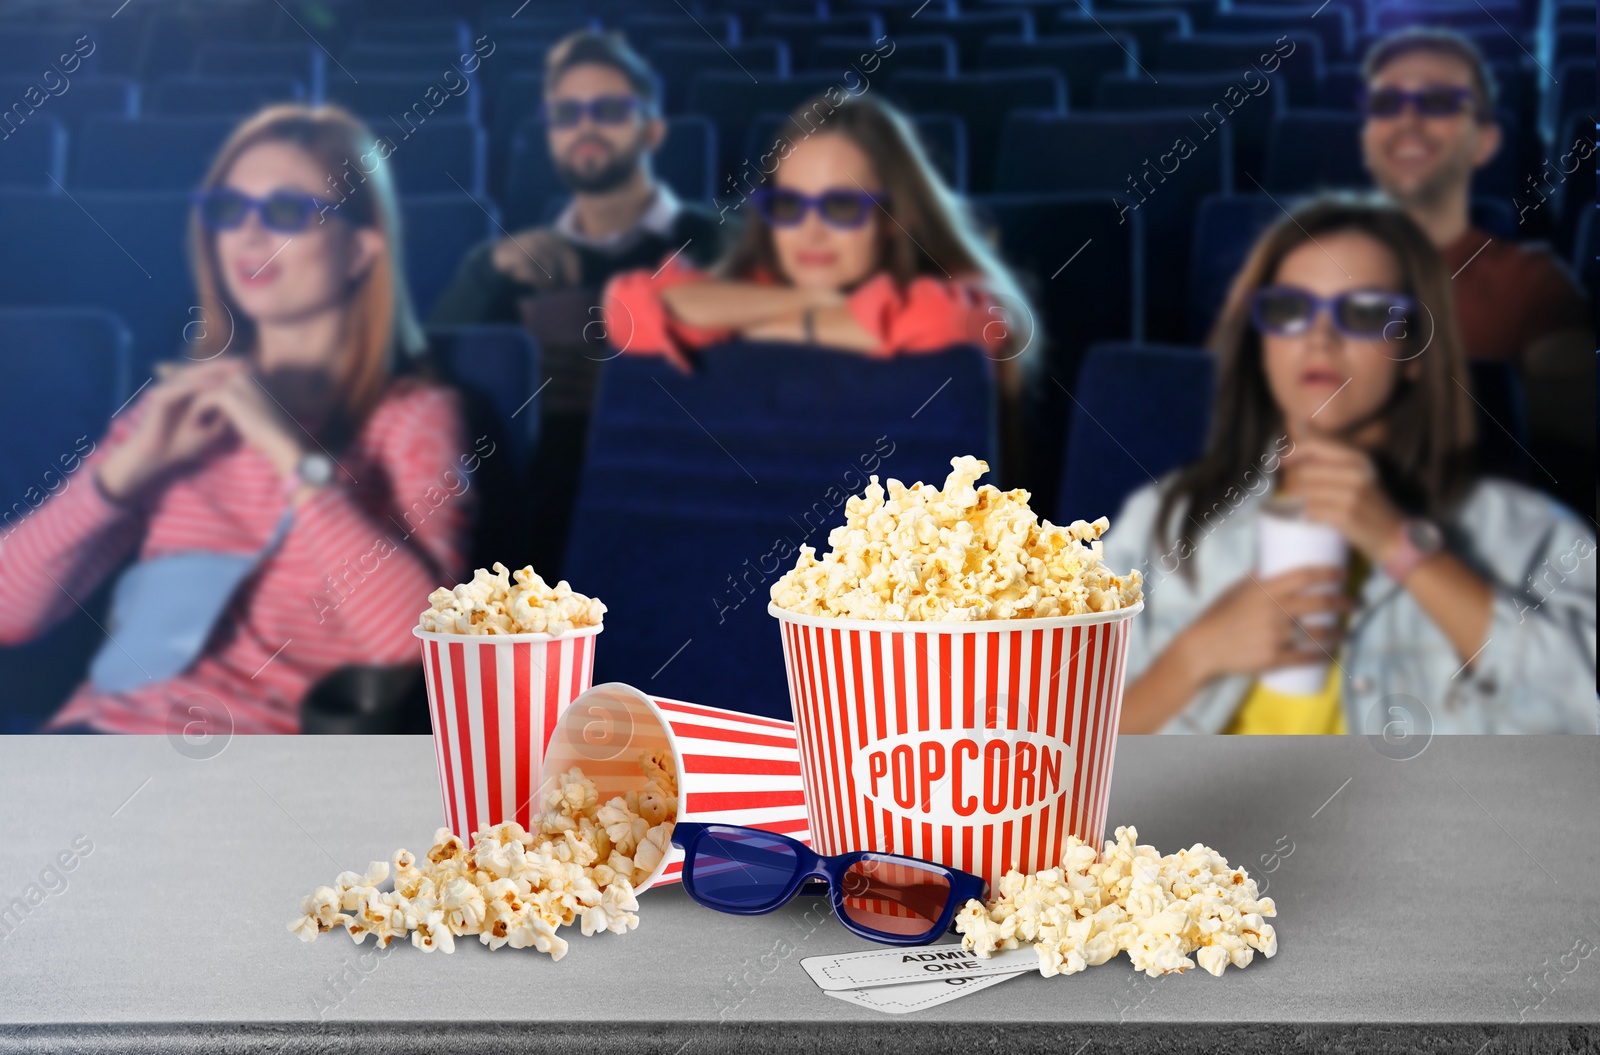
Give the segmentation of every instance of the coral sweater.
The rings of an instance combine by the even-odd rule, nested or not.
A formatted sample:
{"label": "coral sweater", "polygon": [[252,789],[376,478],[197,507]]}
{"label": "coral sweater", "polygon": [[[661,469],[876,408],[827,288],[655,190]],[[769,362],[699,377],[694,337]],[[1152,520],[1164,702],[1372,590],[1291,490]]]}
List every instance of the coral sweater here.
{"label": "coral sweater", "polygon": [[[902,292],[888,273],[878,273],[850,294],[845,305],[862,327],[879,340],[872,353],[884,357],[902,353],[937,351],[959,344],[978,344],[998,352],[1006,337],[1005,325],[991,298],[973,283],[919,275]],[[692,326],[673,317],[663,302],[661,292],[682,284],[708,280],[710,274],[676,258],[653,274],[642,270],[621,273],[607,284],[604,296],[604,319],[609,341],[627,353],[662,355],[684,370],[690,367],[687,351],[734,337],[732,330]],[[763,272],[751,280],[770,284],[777,280]]]}

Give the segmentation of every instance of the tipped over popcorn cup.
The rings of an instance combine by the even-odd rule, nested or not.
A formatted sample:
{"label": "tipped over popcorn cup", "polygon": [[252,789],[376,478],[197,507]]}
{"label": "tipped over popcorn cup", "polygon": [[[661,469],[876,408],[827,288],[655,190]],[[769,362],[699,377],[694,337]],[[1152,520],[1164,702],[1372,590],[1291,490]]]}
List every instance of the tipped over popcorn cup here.
{"label": "tipped over popcorn cup", "polygon": [[529,567],[512,574],[496,562],[494,574],[479,568],[472,582],[434,591],[414,633],[420,641],[446,826],[467,841],[472,833],[512,820],[528,828],[541,807],[535,799],[543,773],[544,752],[562,712],[592,684],[595,639],[603,628],[604,604],[571,591],[564,581],[551,588]]}
{"label": "tipped over popcorn cup", "polygon": [[1009,869],[1033,873],[1058,864],[1069,833],[1094,846],[1102,842],[1118,727],[1131,619],[1142,609],[1140,576],[1112,574],[1100,560],[1105,519],[1061,527],[1037,521],[1023,492],[973,486],[987,466],[974,458],[956,458],[944,488],[872,484],[846,504],[847,523],[830,533],[831,551],[819,560],[804,546],[796,568],[774,584],[769,611],[779,622],[799,740],[814,846],[825,855],[864,849],[904,854],[971,871],[994,885]]}
{"label": "tipped over popcorn cup", "polygon": [[[578,768],[595,786],[600,802],[640,790],[650,778],[639,766],[640,757],[670,757],[676,774],[676,821],[713,822],[766,829],[809,843],[811,838],[795,723],[670,699],[653,697],[624,683],[604,683],[585,692],[561,715],[545,752],[541,797],[559,786],[563,776]],[[635,864],[651,871],[633,884],[638,891],[681,880],[683,851],[670,843],[670,825],[664,842],[635,851]]]}

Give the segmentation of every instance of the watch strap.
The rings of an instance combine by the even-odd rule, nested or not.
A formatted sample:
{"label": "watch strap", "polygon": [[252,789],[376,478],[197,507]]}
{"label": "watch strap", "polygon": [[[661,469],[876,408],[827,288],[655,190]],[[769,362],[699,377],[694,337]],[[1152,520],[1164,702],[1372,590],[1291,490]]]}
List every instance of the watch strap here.
{"label": "watch strap", "polygon": [[1420,522],[1413,520],[1406,522],[1401,531],[1399,548],[1381,565],[1385,575],[1397,583],[1401,582],[1418,566],[1438,551],[1438,547],[1423,548],[1417,545],[1413,536]]}

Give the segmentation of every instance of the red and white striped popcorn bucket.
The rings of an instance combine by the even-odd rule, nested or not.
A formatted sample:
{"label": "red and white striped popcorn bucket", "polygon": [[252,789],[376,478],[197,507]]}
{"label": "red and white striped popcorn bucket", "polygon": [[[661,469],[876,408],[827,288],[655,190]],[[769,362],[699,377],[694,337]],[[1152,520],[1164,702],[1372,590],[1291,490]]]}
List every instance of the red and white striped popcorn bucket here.
{"label": "red and white striped popcorn bucket", "polygon": [[1059,864],[1067,833],[1101,846],[1121,704],[1131,617],[1142,609],[1142,601],[1126,609],[1080,616],[956,623],[883,622],[802,615],[769,605],[780,625],[816,850],[827,855],[870,849],[928,860],[978,874],[993,886],[1009,869],[1034,872]]}
{"label": "red and white striped popcorn bucket", "polygon": [[562,711],[591,685],[596,635],[604,624],[576,628],[555,638],[547,634],[469,635],[412,630],[420,640],[446,826],[467,842],[473,833],[513,819],[525,827],[540,807],[536,800],[545,749]]}
{"label": "red and white striped popcorn bucket", "polygon": [[[580,696],[561,716],[545,753],[545,789],[554,787],[557,776],[576,766],[595,783],[601,802],[644,786],[647,780],[638,763],[646,752],[670,750],[675,763],[678,783],[677,821],[714,822],[779,832],[809,844],[810,836],[795,723],[648,695],[631,686],[616,682],[597,685]],[[684,853],[674,845],[639,890],[680,880]]]}

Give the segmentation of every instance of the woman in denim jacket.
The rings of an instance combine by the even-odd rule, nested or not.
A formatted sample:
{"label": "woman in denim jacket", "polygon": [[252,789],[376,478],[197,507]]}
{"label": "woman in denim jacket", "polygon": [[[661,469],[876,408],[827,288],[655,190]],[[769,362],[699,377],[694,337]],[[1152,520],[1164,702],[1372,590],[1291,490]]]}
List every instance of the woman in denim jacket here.
{"label": "woman in denim jacket", "polygon": [[[1521,485],[1478,475],[1473,467],[1474,409],[1445,266],[1422,232],[1396,208],[1336,198],[1311,204],[1264,234],[1236,281],[1210,344],[1218,359],[1218,383],[1207,450],[1198,461],[1131,495],[1104,543],[1107,564],[1144,572],[1147,611],[1133,625],[1122,732],[1349,732],[1401,737],[1429,733],[1596,732],[1595,536],[1586,518]],[[1303,569],[1265,578],[1256,574],[1256,541],[1263,505],[1273,496],[1299,503],[1308,519],[1334,526],[1347,543],[1351,559],[1345,569]],[[1328,663],[1327,685],[1316,694],[1288,695],[1261,683],[1261,672],[1311,662]]]}

